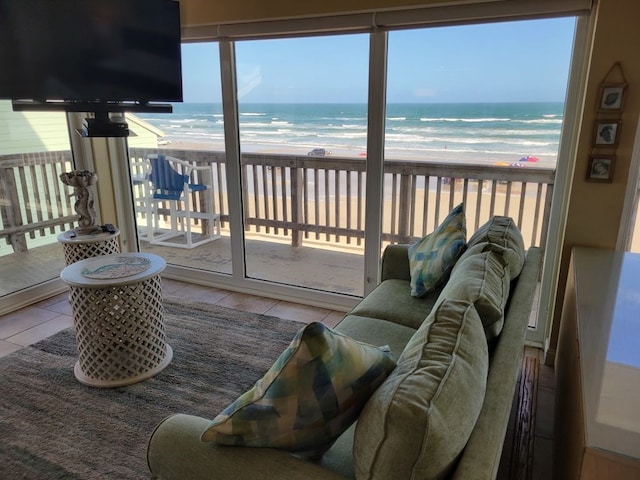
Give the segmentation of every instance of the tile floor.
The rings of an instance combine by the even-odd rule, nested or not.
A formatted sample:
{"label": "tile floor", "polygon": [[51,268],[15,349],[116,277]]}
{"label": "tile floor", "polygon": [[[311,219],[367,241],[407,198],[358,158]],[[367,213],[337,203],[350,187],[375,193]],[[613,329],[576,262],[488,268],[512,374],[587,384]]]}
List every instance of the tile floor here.
{"label": "tile floor", "polygon": [[[345,312],[341,312],[250,295],[214,288],[195,285],[171,280],[163,279],[163,294],[167,299],[176,298],[214,304],[230,308],[273,316],[305,323],[319,321],[334,327],[342,318]],[[65,293],[20,310],[0,317],[0,357],[7,355],[23,347],[37,342],[73,325],[72,311]]]}
{"label": "tile floor", "polygon": [[[305,323],[318,320],[329,326],[335,326],[342,318],[345,312],[341,312],[223,290],[163,279],[163,293],[166,298],[192,299],[199,302],[207,302],[230,308],[269,315]],[[68,295],[65,293],[20,310],[0,317],[0,358],[67,328],[73,326],[71,307],[68,301]],[[551,472],[553,445],[553,412],[555,381],[552,368],[544,366],[541,353],[534,349],[527,349],[529,355],[540,354],[540,363],[538,379],[533,457],[530,480],[552,479]],[[508,478],[508,475],[499,475],[499,478]]]}

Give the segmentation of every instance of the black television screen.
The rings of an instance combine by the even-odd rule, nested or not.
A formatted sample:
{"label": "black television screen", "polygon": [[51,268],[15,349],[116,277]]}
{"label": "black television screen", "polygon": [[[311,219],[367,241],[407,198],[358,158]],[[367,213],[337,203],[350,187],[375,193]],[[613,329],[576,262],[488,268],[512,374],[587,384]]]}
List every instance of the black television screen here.
{"label": "black television screen", "polygon": [[179,2],[172,0],[0,0],[0,99],[37,101],[94,102],[182,102],[181,56]]}

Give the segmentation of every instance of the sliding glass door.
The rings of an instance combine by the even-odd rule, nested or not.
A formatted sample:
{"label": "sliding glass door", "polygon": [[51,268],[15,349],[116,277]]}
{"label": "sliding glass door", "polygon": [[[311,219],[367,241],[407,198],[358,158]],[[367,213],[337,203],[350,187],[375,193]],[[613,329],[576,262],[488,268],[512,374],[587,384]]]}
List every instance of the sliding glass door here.
{"label": "sliding glass door", "polygon": [[44,294],[38,293],[34,289],[58,277],[65,264],[63,249],[57,238],[59,234],[75,226],[76,215],[73,206],[72,190],[60,182],[59,175],[74,168],[65,113],[37,112],[13,112],[10,101],[0,101],[0,312],[10,310],[12,304],[21,304],[27,299],[31,300]]}
{"label": "sliding glass door", "polygon": [[188,269],[193,274],[211,272],[230,275],[232,271],[226,173],[227,160],[225,153],[219,55],[218,44],[213,42],[184,44],[182,50],[184,103],[173,104],[173,113],[141,113],[128,116],[128,124],[135,134],[128,139],[137,228],[141,251],[160,255],[172,266]]}
{"label": "sliding glass door", "polygon": [[139,115],[155,135],[149,145],[138,145],[130,138],[131,158],[139,162],[157,154],[172,156],[209,169],[189,178],[190,183],[208,185],[178,208],[213,213],[217,219],[195,220],[192,226],[199,236],[212,221],[221,227],[219,239],[191,248],[163,245],[153,240],[156,228],[184,232],[183,213],[173,225],[170,205],[163,201],[148,201],[149,164],[133,172],[134,188],[139,190],[136,212],[142,248],[163,255],[171,266],[186,269],[179,276],[210,284],[227,284],[235,289],[318,304],[350,305],[376,285],[381,250],[390,242],[409,243],[432,231],[456,204],[465,202],[469,236],[493,215],[511,215],[522,228],[526,245],[546,246],[552,190],[557,192],[556,166],[562,160],[560,138],[565,122],[565,100],[576,18],[551,19],[329,35],[255,39],[242,38],[184,45],[185,103],[175,106],[173,115]]}
{"label": "sliding glass door", "polygon": [[386,109],[384,209],[383,214],[383,240],[390,242],[412,242],[433,231],[455,206],[464,202],[468,238],[494,215],[504,215],[514,219],[522,231],[526,249],[533,245],[545,249],[549,225],[548,210],[551,201],[563,125],[575,18],[561,18],[396,31],[389,33],[387,103]]}
{"label": "sliding glass door", "polygon": [[[319,304],[351,305],[376,284],[380,253],[388,242],[410,242],[431,231],[455,204],[465,201],[470,234],[493,213],[514,216],[522,227],[527,245],[544,245],[549,228],[550,190],[568,189],[569,154],[562,155],[560,133],[569,119],[564,116],[564,102],[574,31],[575,18],[554,18],[531,21],[485,23],[495,9],[501,13],[504,2],[495,2],[475,25],[474,9],[433,7],[439,21],[422,16],[423,28],[408,28],[401,11],[327,18],[284,20],[266,24],[187,27],[182,31],[192,43],[183,44],[184,103],[174,104],[174,113],[126,115],[132,135],[128,140],[135,217],[140,249],[162,255],[168,262],[167,274],[211,285],[228,285],[234,289]],[[54,246],[58,227],[42,223],[51,211],[64,218],[66,204],[42,190],[32,201],[19,192],[4,203],[2,256],[15,253],[16,241],[30,244],[46,237]],[[152,162],[167,162],[184,186],[175,199],[159,198]],[[68,151],[68,135],[64,116],[57,116],[49,126],[65,126],[55,138],[67,145],[52,145],[42,124],[22,122],[47,144],[44,150]],[[2,114],[11,152],[31,155],[32,149],[18,140],[17,122],[5,105]],[[9,223],[11,203],[31,207],[31,231]],[[46,169],[30,166],[15,177],[20,185]],[[546,13],[533,9],[520,14],[538,18]],[[392,23],[389,31],[375,22],[385,18]],[[1,193],[6,196],[14,187],[3,183]],[[60,168],[74,168],[68,153],[68,162]],[[50,179],[42,184],[50,190],[54,184]]]}
{"label": "sliding glass door", "polygon": [[235,47],[241,162],[245,265],[248,278],[322,291],[359,296],[363,294],[364,219],[366,207],[365,186],[367,123],[368,35],[340,35],[318,37],[236,42]]}

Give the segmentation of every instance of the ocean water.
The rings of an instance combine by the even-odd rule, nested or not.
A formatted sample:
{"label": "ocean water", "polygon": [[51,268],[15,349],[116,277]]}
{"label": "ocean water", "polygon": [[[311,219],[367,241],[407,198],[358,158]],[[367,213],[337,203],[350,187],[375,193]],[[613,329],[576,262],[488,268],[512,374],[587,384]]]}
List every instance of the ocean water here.
{"label": "ocean water", "polygon": [[[438,153],[459,154],[464,157],[476,156],[480,157],[507,156],[515,161],[524,156],[542,156],[556,158],[563,118],[563,102],[549,103],[470,103],[440,104],[388,104],[386,115],[385,151],[388,155],[393,153],[403,156],[433,156]],[[367,106],[363,104],[239,104],[241,147],[255,151],[257,146],[274,152],[278,146],[303,152],[316,148],[324,148],[331,151],[363,155],[366,149]],[[175,142],[203,142],[222,145],[224,141],[222,105],[213,103],[175,103],[173,114],[138,114],[143,118],[165,132],[166,139]]]}

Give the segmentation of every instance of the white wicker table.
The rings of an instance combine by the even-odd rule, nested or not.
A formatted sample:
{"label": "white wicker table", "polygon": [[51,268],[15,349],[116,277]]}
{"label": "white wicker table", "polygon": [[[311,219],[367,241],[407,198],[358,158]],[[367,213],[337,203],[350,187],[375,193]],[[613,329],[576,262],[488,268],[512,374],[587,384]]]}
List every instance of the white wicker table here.
{"label": "white wicker table", "polygon": [[61,272],[61,279],[69,285],[79,359],[74,368],[74,374],[81,383],[99,387],[114,387],[132,384],[149,378],[163,370],[171,361],[173,354],[171,347],[166,343],[160,272],[165,268],[165,260],[156,255],[143,253],[123,253],[85,259],[68,266]]}
{"label": "white wicker table", "polygon": [[120,252],[120,248],[117,239],[120,232],[117,228],[115,233],[104,232],[95,234],[71,236],[76,232],[72,230],[64,232],[58,235],[57,239],[63,246],[66,265],[70,265],[78,261],[89,258],[104,255],[116,254]]}

